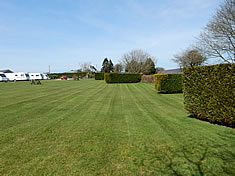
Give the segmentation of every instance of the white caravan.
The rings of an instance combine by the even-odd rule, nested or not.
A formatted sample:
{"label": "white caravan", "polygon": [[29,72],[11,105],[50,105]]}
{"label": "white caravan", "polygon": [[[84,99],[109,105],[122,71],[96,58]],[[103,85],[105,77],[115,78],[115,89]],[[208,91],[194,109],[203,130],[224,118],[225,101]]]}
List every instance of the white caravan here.
{"label": "white caravan", "polygon": [[7,82],[8,80],[8,79],[5,74],[6,73],[0,72],[0,82]]}
{"label": "white caravan", "polygon": [[21,72],[16,72],[12,73],[5,73],[6,77],[10,80],[8,81],[24,81],[29,80],[29,75],[27,73]]}
{"label": "white caravan", "polygon": [[48,75],[46,74],[41,74],[43,79],[45,80],[46,79],[50,79]]}
{"label": "white caravan", "polygon": [[29,79],[32,80],[42,80],[43,78],[41,73],[28,73],[29,75]]}

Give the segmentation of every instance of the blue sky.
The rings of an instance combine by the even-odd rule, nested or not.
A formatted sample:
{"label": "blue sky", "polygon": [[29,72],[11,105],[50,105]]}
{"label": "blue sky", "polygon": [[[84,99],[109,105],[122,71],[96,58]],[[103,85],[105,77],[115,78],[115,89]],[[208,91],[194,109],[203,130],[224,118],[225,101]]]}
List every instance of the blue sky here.
{"label": "blue sky", "polygon": [[102,61],[106,57],[111,58],[114,64],[118,63],[123,54],[133,49],[143,49],[158,59],[157,66],[168,69],[178,67],[175,63],[171,61],[173,55],[180,52],[194,42],[196,37],[211,18],[219,4],[224,1],[220,0],[0,0],[0,69],[9,68],[15,71],[36,72],[47,72],[50,64],[52,72],[61,72],[68,71],[79,68],[79,63],[89,62],[100,69]]}

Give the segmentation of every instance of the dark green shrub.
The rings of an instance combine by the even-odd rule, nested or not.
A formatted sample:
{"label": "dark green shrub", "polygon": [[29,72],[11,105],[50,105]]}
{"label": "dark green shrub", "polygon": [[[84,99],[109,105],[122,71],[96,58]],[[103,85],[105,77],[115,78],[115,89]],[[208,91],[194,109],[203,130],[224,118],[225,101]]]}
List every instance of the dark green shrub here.
{"label": "dark green shrub", "polygon": [[183,80],[185,109],[193,116],[199,119],[208,121],[214,123],[235,127],[235,83],[235,64],[220,64],[218,65],[207,66],[193,67],[188,67],[184,68],[184,75]]}
{"label": "dark green shrub", "polygon": [[141,81],[141,78],[142,74],[136,73],[105,73],[104,76],[104,80],[105,78],[106,83],[136,83]]}
{"label": "dark green shrub", "polygon": [[104,73],[102,72],[98,73],[95,73],[95,80],[104,80]]}
{"label": "dark green shrub", "polygon": [[182,93],[182,75],[181,73],[179,74],[155,74],[155,88],[161,93]]}
{"label": "dark green shrub", "polygon": [[58,79],[62,76],[68,76],[66,77],[71,78],[76,77],[81,78],[85,77],[88,73],[89,72],[84,72],[72,73],[68,73],[64,72],[66,73],[51,73],[47,75],[52,79]]}

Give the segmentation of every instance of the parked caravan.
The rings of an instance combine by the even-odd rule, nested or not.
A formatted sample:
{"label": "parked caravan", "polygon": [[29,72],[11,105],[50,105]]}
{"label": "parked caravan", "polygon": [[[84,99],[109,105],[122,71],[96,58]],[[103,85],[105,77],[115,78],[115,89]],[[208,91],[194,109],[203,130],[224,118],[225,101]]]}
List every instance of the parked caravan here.
{"label": "parked caravan", "polygon": [[32,80],[42,80],[43,78],[42,74],[40,73],[28,73],[29,75],[29,79]]}
{"label": "parked caravan", "polygon": [[43,79],[46,80],[46,79],[50,79],[48,75],[46,74],[41,74]]}
{"label": "parked caravan", "polygon": [[0,82],[7,82],[9,80],[6,76],[5,73],[1,72],[0,73]]}
{"label": "parked caravan", "polygon": [[6,77],[10,80],[8,81],[25,81],[29,80],[29,75],[27,73],[21,72],[16,72],[12,73],[5,73]]}

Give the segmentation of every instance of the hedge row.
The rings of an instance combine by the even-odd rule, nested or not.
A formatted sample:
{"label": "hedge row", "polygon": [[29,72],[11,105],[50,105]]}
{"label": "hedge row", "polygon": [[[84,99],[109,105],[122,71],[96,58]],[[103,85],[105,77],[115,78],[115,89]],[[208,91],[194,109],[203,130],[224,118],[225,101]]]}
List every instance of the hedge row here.
{"label": "hedge row", "polygon": [[182,93],[182,75],[181,73],[179,74],[155,74],[155,88],[161,93]]}
{"label": "hedge row", "polygon": [[136,83],[141,81],[141,78],[142,74],[136,73],[105,73],[104,76],[104,80],[105,78],[106,83]]}
{"label": "hedge row", "polygon": [[98,73],[95,73],[95,80],[104,80],[104,73],[102,72]]}
{"label": "hedge row", "polygon": [[184,69],[184,76],[183,80],[184,90],[184,102],[186,110],[193,116],[199,119],[208,121],[214,123],[220,124],[232,127],[235,127],[235,68],[235,64],[221,64],[219,65],[208,66],[192,67],[188,67]]}
{"label": "hedge row", "polygon": [[[52,79],[58,79],[62,76],[67,76],[68,78],[72,78],[76,76],[76,77],[80,77],[80,78],[84,77],[89,73],[87,72],[80,72],[76,73],[51,73],[47,75]],[[92,72],[91,74],[93,74]]]}

